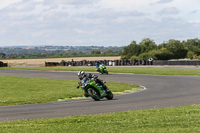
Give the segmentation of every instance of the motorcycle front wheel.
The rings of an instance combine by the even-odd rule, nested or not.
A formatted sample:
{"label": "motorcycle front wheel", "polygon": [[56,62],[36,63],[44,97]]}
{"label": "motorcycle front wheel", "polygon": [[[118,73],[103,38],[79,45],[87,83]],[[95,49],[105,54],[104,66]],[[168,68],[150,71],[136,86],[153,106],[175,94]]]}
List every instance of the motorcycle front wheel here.
{"label": "motorcycle front wheel", "polygon": [[96,101],[99,101],[100,100],[100,96],[98,91],[95,89],[93,88],[88,91],[88,92],[91,97]]}

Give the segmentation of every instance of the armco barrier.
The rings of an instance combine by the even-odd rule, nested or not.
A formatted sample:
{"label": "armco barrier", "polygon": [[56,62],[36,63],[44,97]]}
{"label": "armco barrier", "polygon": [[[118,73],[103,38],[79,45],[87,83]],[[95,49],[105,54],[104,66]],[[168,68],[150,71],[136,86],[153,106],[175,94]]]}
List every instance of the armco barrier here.
{"label": "armco barrier", "polygon": [[[127,66],[144,65],[200,65],[200,60],[187,60],[183,61],[177,60],[153,60],[143,59],[139,60],[135,59],[129,60],[124,60],[120,59],[122,60],[97,60],[103,63],[107,66]],[[60,63],[58,62],[45,62],[45,66],[95,66],[97,61],[93,61],[83,60],[81,61],[70,61],[66,62],[62,61]]]}
{"label": "armco barrier", "polygon": [[169,64],[168,60],[153,60],[153,65],[169,65]]}
{"label": "armco barrier", "polygon": [[154,60],[153,63],[153,65],[200,65],[200,60]]}
{"label": "armco barrier", "polygon": [[197,61],[193,60],[177,61],[175,60],[171,60],[167,62],[169,62],[169,65],[200,65],[200,60]]}

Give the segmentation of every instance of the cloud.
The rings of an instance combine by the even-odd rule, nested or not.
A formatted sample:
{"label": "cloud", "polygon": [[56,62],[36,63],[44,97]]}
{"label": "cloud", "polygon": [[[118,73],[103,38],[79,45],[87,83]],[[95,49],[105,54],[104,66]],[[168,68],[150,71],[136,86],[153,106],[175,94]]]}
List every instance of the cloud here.
{"label": "cloud", "polygon": [[200,20],[197,20],[193,21],[189,21],[189,23],[194,23],[192,24],[199,23],[200,25]]}
{"label": "cloud", "polygon": [[175,7],[167,7],[163,9],[159,12],[158,13],[158,14],[163,15],[175,15],[179,13],[180,11]]}
{"label": "cloud", "polygon": [[9,5],[13,5],[12,4],[21,2],[21,0],[1,0],[0,3],[0,9],[2,9],[8,7]]}
{"label": "cloud", "polygon": [[[184,3],[180,0],[142,0],[138,1],[128,0],[64,0],[15,0],[16,1],[6,0],[11,1],[4,8],[0,8],[0,36],[1,40],[0,45],[18,45],[22,44],[45,45],[106,45],[104,44],[113,45],[127,45],[133,40],[140,41],[144,38],[148,37],[152,39],[157,43],[163,42],[169,39],[197,37],[200,35],[199,10],[198,4],[194,2],[184,0]],[[191,7],[187,5],[191,3]],[[152,5],[149,3],[155,3]]]}
{"label": "cloud", "polygon": [[194,10],[189,13],[190,14],[195,14],[199,12],[200,10]]}
{"label": "cloud", "polygon": [[175,0],[159,0],[159,1],[155,3],[160,4],[162,4],[169,3]]}
{"label": "cloud", "polygon": [[158,1],[156,0],[99,0],[98,7],[105,9],[112,9],[116,11],[130,11],[134,10],[142,12],[140,11],[146,11],[146,9],[150,3]]}
{"label": "cloud", "polygon": [[33,1],[42,3],[43,2],[46,0],[33,0]]}
{"label": "cloud", "polygon": [[77,13],[78,17],[82,18],[93,19],[106,19],[111,20],[124,17],[141,17],[147,15],[147,14],[141,12],[135,11],[137,10],[127,11],[116,11],[112,9],[102,9],[102,10],[91,12],[83,14],[79,13],[78,15]]}
{"label": "cloud", "polygon": [[48,4],[52,5],[53,4],[60,5],[90,5],[94,3],[95,3],[99,2],[95,0],[43,0],[44,4],[50,5]]}

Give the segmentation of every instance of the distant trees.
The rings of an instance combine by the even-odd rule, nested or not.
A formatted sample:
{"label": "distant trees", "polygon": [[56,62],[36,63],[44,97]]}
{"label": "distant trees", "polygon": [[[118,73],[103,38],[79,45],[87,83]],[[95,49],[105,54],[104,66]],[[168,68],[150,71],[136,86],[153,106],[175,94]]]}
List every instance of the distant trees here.
{"label": "distant trees", "polygon": [[153,58],[159,60],[180,59],[183,58],[191,58],[189,59],[199,58],[200,60],[200,40],[196,38],[194,39],[189,39],[186,41],[182,41],[171,39],[167,42],[165,42],[159,45],[156,45],[154,41],[148,38],[144,38],[138,45],[135,40],[134,42],[133,40],[128,46],[125,46],[121,55],[121,58],[124,59],[130,59],[141,58],[139,59],[146,58]]}
{"label": "distant trees", "polygon": [[3,60],[6,56],[6,54],[4,53],[0,53],[0,58],[3,58]]}
{"label": "distant trees", "polygon": [[127,58],[129,59],[134,56],[139,56],[143,58],[146,58],[151,57],[150,53],[147,53],[153,50],[156,50],[157,48],[157,46],[154,41],[148,38],[145,38],[147,39],[143,39],[138,45],[136,42],[137,41],[132,41],[130,45],[124,47],[123,51],[121,55],[122,58]]}
{"label": "distant trees", "polygon": [[72,57],[78,57],[99,56],[120,56],[123,49],[123,47],[117,47],[109,46],[111,47],[95,46],[53,46],[45,46],[43,47],[5,47],[1,48],[0,46],[0,59],[25,59],[44,58],[53,58]]}
{"label": "distant trees", "polygon": [[136,41],[132,41],[130,45],[124,47],[123,51],[122,52],[121,57],[125,58],[129,58],[128,59],[132,57],[133,55],[138,56],[141,52],[141,46],[136,43]]}
{"label": "distant trees", "polygon": [[0,59],[22,59],[45,58],[54,58],[67,57],[100,56],[121,56],[122,59],[136,59],[149,58],[153,58],[157,60],[182,59],[180,58],[196,59],[200,59],[200,39],[196,38],[183,41],[172,39],[169,40],[158,45],[152,40],[148,38],[144,38],[141,42],[137,43],[137,42],[133,40],[129,45],[122,47],[117,47],[109,46],[111,47],[95,46],[53,46],[35,47],[29,48],[31,47],[11,47],[1,48],[0,46]]}
{"label": "distant trees", "polygon": [[157,46],[154,41],[148,38],[144,39],[140,42],[139,46],[140,44],[141,47],[141,53],[148,53],[150,51],[157,49]]}
{"label": "distant trees", "polygon": [[184,43],[186,46],[187,44],[188,51],[193,51],[196,55],[200,55],[200,39],[196,38],[194,39],[189,39],[185,42]]}
{"label": "distant trees", "polygon": [[170,58],[178,59],[187,57],[186,56],[188,51],[187,50],[184,46],[184,43],[182,43],[178,40],[169,40],[167,44],[165,46],[168,51],[173,53],[173,56]]}
{"label": "distant trees", "polygon": [[99,50],[94,50],[90,53],[94,55],[97,54],[101,54],[101,51]]}
{"label": "distant trees", "polygon": [[187,56],[187,58],[191,59],[191,60],[195,58],[196,56],[194,52],[192,51],[188,51]]}

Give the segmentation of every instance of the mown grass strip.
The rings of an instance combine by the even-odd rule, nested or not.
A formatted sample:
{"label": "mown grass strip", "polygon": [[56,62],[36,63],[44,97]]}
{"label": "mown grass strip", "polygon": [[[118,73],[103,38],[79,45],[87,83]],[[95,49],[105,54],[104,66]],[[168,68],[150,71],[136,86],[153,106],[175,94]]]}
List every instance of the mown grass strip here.
{"label": "mown grass strip", "polygon": [[[116,95],[125,94],[135,92],[137,90],[141,89],[141,90],[144,88],[140,87],[142,88],[138,87],[136,87],[131,89],[120,91],[116,92],[118,91],[114,91],[113,94]],[[68,98],[64,98],[60,99],[62,98],[58,99],[58,101],[65,101],[73,99],[82,99],[91,98],[89,97],[81,96],[83,97],[74,97]]]}
{"label": "mown grass strip", "polygon": [[[4,76],[0,76],[0,106],[13,105],[25,104],[38,103],[53,102],[58,100],[59,99],[76,97],[80,97],[83,96],[83,90],[81,89],[76,89],[77,84],[79,80],[72,80],[52,79],[35,78],[25,77],[20,77]],[[132,85],[128,84],[111,82],[112,83],[106,83],[106,84],[111,91],[116,92],[120,91],[129,90],[133,88],[139,88],[139,85]]]}
{"label": "mown grass strip", "polygon": [[173,133],[196,133],[200,132],[200,105],[192,105],[190,106],[174,107],[159,109],[142,110],[113,113],[82,116],[74,116],[62,118],[55,118],[32,120],[26,120],[6,122],[0,122],[0,131],[4,133],[11,132],[16,132],[25,133],[30,132],[39,133],[53,133],[57,132],[62,133],[80,133],[78,132],[85,133],[95,132],[102,133],[102,132],[109,133]]}
{"label": "mown grass strip", "polygon": [[[168,68],[110,68],[110,67],[106,69],[110,72],[108,73],[119,73],[136,74],[142,74],[159,75],[200,75],[200,69],[184,69],[178,68],[180,69]],[[92,72],[96,72],[96,68],[94,67],[9,67],[5,68],[0,68],[1,69],[13,69],[30,70],[45,70],[62,71],[80,71],[80,70]]]}

